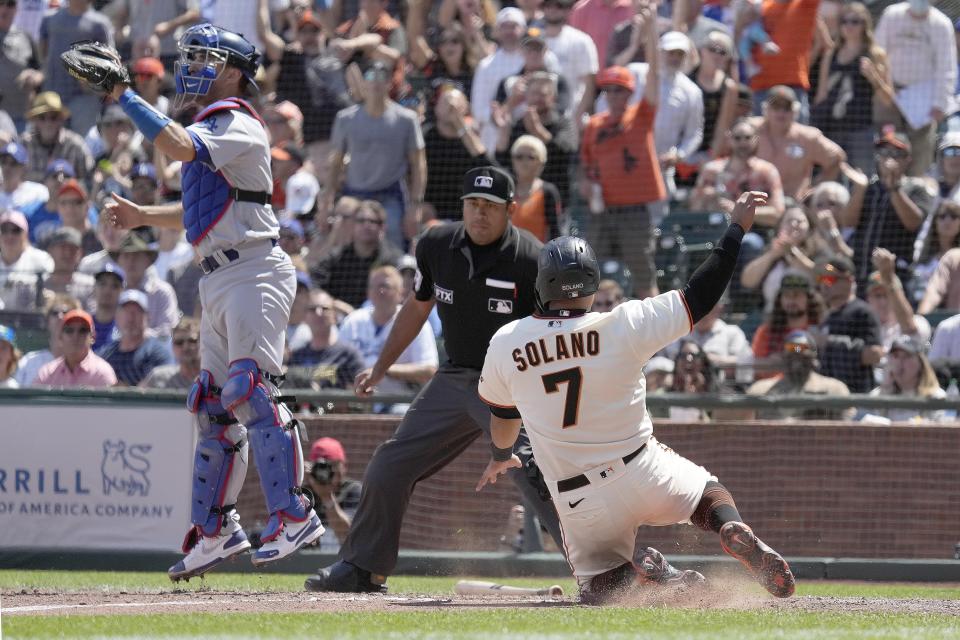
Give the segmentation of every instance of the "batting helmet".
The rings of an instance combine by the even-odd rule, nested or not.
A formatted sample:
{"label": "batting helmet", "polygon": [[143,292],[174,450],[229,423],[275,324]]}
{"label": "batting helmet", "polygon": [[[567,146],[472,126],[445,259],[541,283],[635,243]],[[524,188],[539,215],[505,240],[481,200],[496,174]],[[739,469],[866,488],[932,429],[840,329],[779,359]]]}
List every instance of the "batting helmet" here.
{"label": "batting helmet", "polygon": [[549,301],[579,298],[591,295],[598,290],[600,278],[600,268],[594,252],[587,242],[579,237],[563,236],[550,241],[541,249],[538,262],[538,272],[536,282],[536,296],[541,307],[545,308]]}
{"label": "batting helmet", "polygon": [[260,52],[240,34],[207,23],[192,26],[184,32],[178,43],[180,59],[175,69],[175,85],[177,93],[192,96],[206,95],[221,71],[217,63],[225,63],[238,68],[252,85],[256,87],[254,79],[260,65]]}

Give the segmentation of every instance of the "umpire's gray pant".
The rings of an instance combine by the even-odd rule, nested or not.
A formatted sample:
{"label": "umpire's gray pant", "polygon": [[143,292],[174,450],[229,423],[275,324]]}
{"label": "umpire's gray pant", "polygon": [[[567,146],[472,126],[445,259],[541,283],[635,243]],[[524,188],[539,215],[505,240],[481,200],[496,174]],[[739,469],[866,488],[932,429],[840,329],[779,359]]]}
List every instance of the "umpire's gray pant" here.
{"label": "umpire's gray pant", "polygon": [[[480,371],[446,365],[441,368],[416,397],[392,437],[377,447],[364,476],[361,499],[349,533],[339,550],[342,559],[374,574],[390,575],[396,566],[402,520],[416,483],[436,473],[457,457],[483,432],[489,438],[490,411],[477,392]],[[521,469],[511,469],[511,478],[525,497],[527,504],[535,505],[541,524],[547,528],[559,547],[563,549],[557,513],[552,502],[542,500]],[[526,433],[522,431],[518,446],[528,443]]]}

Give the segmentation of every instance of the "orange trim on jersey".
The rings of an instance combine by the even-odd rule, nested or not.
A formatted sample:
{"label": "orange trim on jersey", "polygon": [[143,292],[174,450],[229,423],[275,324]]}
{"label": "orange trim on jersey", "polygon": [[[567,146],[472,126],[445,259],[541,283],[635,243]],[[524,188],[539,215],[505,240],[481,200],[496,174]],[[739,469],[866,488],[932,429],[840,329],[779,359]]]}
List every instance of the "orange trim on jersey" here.
{"label": "orange trim on jersey", "polygon": [[478,395],[483,402],[488,405],[504,409],[510,409],[517,410],[517,407],[514,405],[503,405],[492,402],[484,398],[478,391]]}
{"label": "orange trim on jersey", "polygon": [[680,297],[687,314],[690,327],[688,333],[692,331],[695,324],[693,320],[691,311],[689,308],[688,304],[682,291],[678,290],[678,293]]}

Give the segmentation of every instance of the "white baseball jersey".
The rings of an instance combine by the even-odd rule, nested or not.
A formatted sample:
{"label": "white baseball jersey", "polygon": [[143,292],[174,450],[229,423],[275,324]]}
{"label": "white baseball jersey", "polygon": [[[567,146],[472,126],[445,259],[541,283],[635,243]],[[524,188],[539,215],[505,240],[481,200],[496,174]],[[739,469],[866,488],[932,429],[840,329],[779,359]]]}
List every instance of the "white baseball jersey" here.
{"label": "white baseball jersey", "polygon": [[691,316],[681,293],[674,290],[646,300],[626,302],[609,313],[590,313],[569,317],[530,316],[503,326],[490,341],[479,385],[480,396],[490,405],[516,408],[522,417],[538,463],[548,483],[575,476],[597,466],[630,454],[644,444],[652,435],[652,423],[645,407],[645,380],[641,368],[661,348],[688,333],[692,327]]}
{"label": "white baseball jersey", "polygon": [[[273,189],[271,166],[270,146],[266,130],[258,121],[242,109],[217,111],[199,122],[190,125],[187,129],[198,136],[207,148],[213,168],[221,173],[232,186],[242,190],[271,193]],[[207,256],[218,250],[233,248],[254,240],[277,238],[279,234],[279,225],[271,206],[248,202],[233,202],[218,221],[196,247],[200,256]]]}

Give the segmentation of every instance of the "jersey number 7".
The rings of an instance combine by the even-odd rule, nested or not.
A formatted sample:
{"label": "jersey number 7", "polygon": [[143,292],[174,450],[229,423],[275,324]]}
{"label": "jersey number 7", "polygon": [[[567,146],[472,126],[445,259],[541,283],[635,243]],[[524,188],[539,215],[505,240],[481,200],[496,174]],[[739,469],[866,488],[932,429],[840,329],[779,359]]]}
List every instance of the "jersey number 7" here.
{"label": "jersey number 7", "polygon": [[580,367],[576,367],[541,376],[546,393],[551,394],[559,391],[559,385],[567,382],[567,387],[564,408],[563,422],[562,427],[566,428],[576,426],[578,418],[582,378],[582,373]]}

